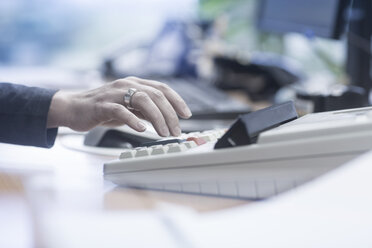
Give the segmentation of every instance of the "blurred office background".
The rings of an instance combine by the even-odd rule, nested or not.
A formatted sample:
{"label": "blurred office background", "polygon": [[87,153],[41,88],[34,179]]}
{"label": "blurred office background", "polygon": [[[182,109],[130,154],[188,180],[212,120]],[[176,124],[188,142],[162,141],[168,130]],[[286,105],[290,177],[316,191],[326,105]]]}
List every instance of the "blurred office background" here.
{"label": "blurred office background", "polygon": [[142,39],[151,39],[160,27],[166,18],[194,18],[196,14],[197,2],[193,0],[178,1],[162,0],[149,1],[145,0],[134,1],[128,0],[96,0],[92,1],[82,0],[5,0],[0,2],[0,61],[2,65],[12,64],[17,65],[56,65],[81,68],[88,68],[96,66],[100,63],[102,52],[108,47],[119,42],[128,43]]}
{"label": "blurred office background", "polygon": [[231,1],[213,0],[182,0],[178,1],[164,0],[142,0],[138,1],[126,0],[97,0],[93,1],[81,0],[3,0],[0,4],[0,65],[31,65],[52,64],[66,66],[87,68],[99,65],[102,54],[106,48],[120,42],[130,44],[135,41],[151,39],[167,19],[177,19],[193,21],[198,18],[206,20],[219,20],[222,31],[221,37],[228,44],[243,52],[268,51],[286,54],[303,62],[308,69],[318,70],[325,66],[336,72],[338,67],[342,65],[344,57],[343,43],[339,41],[332,41],[318,38],[292,34],[283,36],[270,34],[259,34],[255,28],[255,0],[235,0]]}
{"label": "blurred office background", "polygon": [[[293,33],[279,34],[258,31],[255,24],[257,0],[181,0],[177,1],[169,0],[62,0],[1,0],[0,5],[0,70],[4,76],[12,68],[43,68],[47,67],[65,70],[94,71],[98,82],[105,58],[121,51],[127,47],[132,48],[139,44],[151,43],[169,20],[185,23],[197,23],[202,30],[205,22],[210,28],[201,35],[196,34],[193,49],[197,50],[193,59],[198,76],[213,78],[213,56],[217,55],[240,58],[247,64],[252,59],[256,59],[269,54],[284,56],[299,71],[322,87],[331,83],[348,83],[343,69],[345,62],[345,39],[336,40],[320,38],[310,34],[297,34]],[[136,60],[140,53],[124,56],[127,60],[117,65],[129,66],[127,57]],[[131,73],[130,68],[140,68],[140,62],[128,67],[127,74]],[[63,88],[63,84],[55,87]],[[7,80],[2,75],[1,80]]]}

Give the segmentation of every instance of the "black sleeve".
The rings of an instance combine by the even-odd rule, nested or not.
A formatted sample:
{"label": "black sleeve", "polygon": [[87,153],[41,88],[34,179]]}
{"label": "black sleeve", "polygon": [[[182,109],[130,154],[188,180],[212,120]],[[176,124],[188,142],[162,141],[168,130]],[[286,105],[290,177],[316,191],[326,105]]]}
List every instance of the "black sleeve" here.
{"label": "black sleeve", "polygon": [[36,146],[49,148],[53,146],[57,133],[58,128],[47,129],[47,118],[51,100],[56,91],[35,87],[29,87],[7,83],[0,83],[0,142],[24,145]]}

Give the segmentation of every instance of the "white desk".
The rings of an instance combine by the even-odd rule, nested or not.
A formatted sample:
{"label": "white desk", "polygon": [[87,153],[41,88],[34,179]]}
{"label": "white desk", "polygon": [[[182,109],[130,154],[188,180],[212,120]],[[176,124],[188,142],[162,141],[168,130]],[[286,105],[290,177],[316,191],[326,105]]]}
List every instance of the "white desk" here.
{"label": "white desk", "polygon": [[[200,212],[224,209],[249,203],[242,200],[163,192],[157,191],[147,191],[125,188],[120,188],[109,182],[103,180],[103,163],[116,157],[94,155],[68,149],[61,144],[58,137],[55,146],[50,149],[0,144],[0,174],[21,173],[25,184],[25,193],[15,192],[22,202],[25,198],[26,204],[18,212],[14,212],[14,217],[23,212],[24,208],[33,210],[30,215],[32,227],[32,238],[37,237],[33,242],[37,244],[42,243],[45,226],[45,217],[51,213],[55,216],[62,216],[66,214],[87,212],[92,213],[117,213],[117,210],[141,210],[152,211],[158,205],[164,203],[176,204],[181,206],[190,207]],[[0,247],[4,238],[12,244],[14,237],[10,236],[8,240],[3,236],[0,240]],[[3,197],[0,183],[0,200],[7,202],[8,197]],[[18,225],[29,226],[29,220],[24,223],[18,218]],[[19,200],[13,201],[9,201],[10,206],[19,204]],[[0,231],[6,228],[0,220]],[[10,216],[7,221],[13,221]],[[24,237],[27,241],[31,237]]]}
{"label": "white desk", "polygon": [[[246,201],[161,192],[156,192],[118,188],[102,179],[102,162],[112,158],[82,153],[64,148],[57,140],[55,147],[49,150],[45,149],[0,144],[0,163],[2,172],[16,168],[26,173],[26,177],[32,179],[26,186],[24,197],[10,197],[0,191],[0,247],[71,247],[245,247],[251,245],[255,247],[351,247],[371,247],[372,220],[371,173],[372,152],[363,159],[338,169],[298,189],[268,201],[250,204]],[[202,214],[180,208],[162,207],[162,203],[173,203],[203,212]]]}

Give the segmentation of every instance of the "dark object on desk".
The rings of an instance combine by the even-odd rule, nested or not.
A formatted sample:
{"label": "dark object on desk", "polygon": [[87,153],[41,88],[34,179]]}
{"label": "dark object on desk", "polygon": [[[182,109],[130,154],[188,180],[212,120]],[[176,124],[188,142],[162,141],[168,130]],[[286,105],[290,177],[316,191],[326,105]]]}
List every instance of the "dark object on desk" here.
{"label": "dark object on desk", "polygon": [[206,120],[230,119],[232,120],[236,119],[239,115],[247,113],[251,111],[250,105],[235,100],[224,92],[218,89],[213,85],[207,83],[196,79],[166,78],[158,80],[166,83],[180,95],[185,101],[193,114],[191,118],[193,120],[199,119]]}
{"label": "dark object on desk", "polygon": [[323,93],[311,93],[304,91],[296,92],[296,96],[300,103],[309,105],[310,112],[319,112],[339,110],[344,109],[364,107],[369,105],[368,95],[365,89],[357,86],[348,86],[340,85],[336,88],[331,89],[329,92]]}
{"label": "dark object on desk", "polygon": [[102,127],[96,127],[87,133],[84,140],[84,145],[89,146],[99,147],[114,148],[132,148],[137,147],[142,145],[142,143],[151,142],[157,140],[138,135],[117,130],[118,129],[113,129]]}
{"label": "dark object on desk", "polygon": [[214,82],[216,86],[222,89],[243,89],[252,100],[270,100],[281,87],[291,84],[300,80],[301,76],[298,72],[291,71],[289,66],[285,66],[284,59],[278,55],[274,56],[275,55],[261,54],[262,58],[258,59],[255,61],[244,61],[240,59],[220,56],[214,58],[215,70],[216,70]]}
{"label": "dark object on desk", "polygon": [[331,39],[342,39],[345,44],[346,63],[345,72],[353,85],[364,88],[366,92],[370,91],[372,86],[371,67],[372,13],[372,6],[370,1],[360,0],[335,0],[331,1],[317,0],[260,0],[257,5],[257,25],[260,31],[267,32],[285,34],[294,32],[301,33],[309,38],[320,37]]}
{"label": "dark object on desk", "polygon": [[259,134],[264,131],[274,128],[280,125],[293,120],[298,117],[296,110],[292,101],[290,101],[263,109],[241,116],[230,128],[217,142],[214,148],[216,149],[240,146],[256,143]]}
{"label": "dark object on desk", "polygon": [[185,141],[186,140],[178,139],[167,139],[165,140],[161,140],[149,142],[144,142],[146,143],[141,144],[141,147],[148,147],[156,145],[165,145],[173,143],[181,143]]}

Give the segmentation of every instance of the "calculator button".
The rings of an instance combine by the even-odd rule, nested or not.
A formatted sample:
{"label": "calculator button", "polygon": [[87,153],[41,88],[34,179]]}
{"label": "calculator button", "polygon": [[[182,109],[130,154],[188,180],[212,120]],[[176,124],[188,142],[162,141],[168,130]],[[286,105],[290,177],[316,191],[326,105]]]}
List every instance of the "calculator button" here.
{"label": "calculator button", "polygon": [[151,150],[153,149],[145,147],[144,147],[140,147],[142,148],[136,149],[136,152],[135,157],[140,157],[149,156],[151,154]]}
{"label": "calculator button", "polygon": [[182,143],[186,146],[186,148],[190,149],[198,146],[197,145],[194,141],[186,141]]}
{"label": "calculator button", "polygon": [[206,142],[216,141],[217,139],[216,137],[210,134],[208,135],[203,135],[198,138],[200,138],[204,140]]}
{"label": "calculator button", "polygon": [[158,145],[154,146],[153,145],[151,155],[158,155],[167,153],[168,149],[168,146]]}
{"label": "calculator button", "polygon": [[169,153],[173,153],[185,151],[187,150],[187,147],[183,144],[170,144],[168,145],[167,145],[169,149],[168,150],[167,152]]}
{"label": "calculator button", "polygon": [[125,151],[121,153],[120,158],[121,159],[133,158],[135,153],[135,151],[133,150],[125,150]]}
{"label": "calculator button", "polygon": [[188,140],[186,141],[194,141],[198,146],[206,143],[206,141],[204,139],[195,137],[190,137],[186,139]]}

